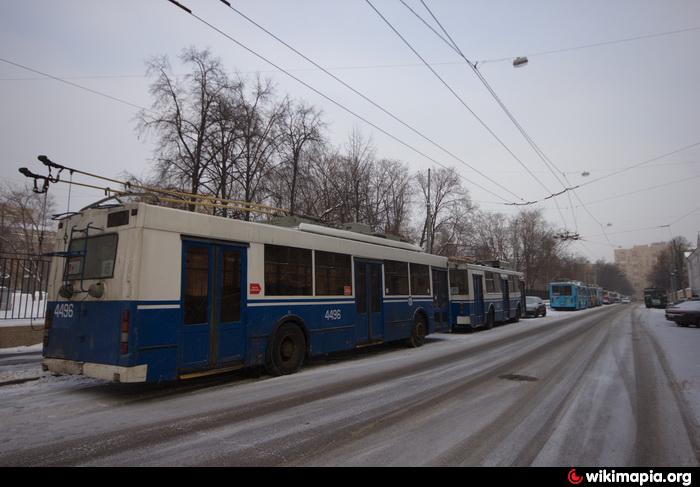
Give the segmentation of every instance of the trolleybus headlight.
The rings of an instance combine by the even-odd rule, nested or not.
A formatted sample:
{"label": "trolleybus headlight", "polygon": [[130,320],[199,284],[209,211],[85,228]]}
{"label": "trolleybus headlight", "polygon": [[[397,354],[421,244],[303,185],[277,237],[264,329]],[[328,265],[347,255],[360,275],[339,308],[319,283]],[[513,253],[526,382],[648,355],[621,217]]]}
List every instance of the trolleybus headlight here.
{"label": "trolleybus headlight", "polygon": [[72,284],[68,283],[66,283],[61,286],[59,290],[59,295],[64,298],[67,299],[71,299],[74,293],[74,289]]}
{"label": "trolleybus headlight", "polygon": [[88,290],[88,294],[92,297],[97,298],[101,298],[104,294],[104,284],[101,282],[91,284]]}

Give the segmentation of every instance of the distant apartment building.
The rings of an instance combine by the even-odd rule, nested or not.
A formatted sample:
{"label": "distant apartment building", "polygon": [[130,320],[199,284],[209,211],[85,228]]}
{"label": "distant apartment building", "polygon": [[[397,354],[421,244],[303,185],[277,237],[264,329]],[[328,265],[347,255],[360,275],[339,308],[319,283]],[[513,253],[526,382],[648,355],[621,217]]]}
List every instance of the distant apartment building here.
{"label": "distant apartment building", "polygon": [[627,277],[635,290],[635,296],[641,298],[645,287],[648,287],[648,281],[647,277],[656,263],[659,255],[668,245],[664,242],[660,242],[647,245],[637,245],[627,249],[614,249],[615,263],[620,267]]}

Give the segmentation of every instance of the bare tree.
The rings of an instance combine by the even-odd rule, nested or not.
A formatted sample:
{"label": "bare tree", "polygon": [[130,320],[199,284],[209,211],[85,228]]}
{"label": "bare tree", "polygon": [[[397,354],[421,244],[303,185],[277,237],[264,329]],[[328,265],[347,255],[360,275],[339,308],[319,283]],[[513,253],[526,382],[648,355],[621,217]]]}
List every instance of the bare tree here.
{"label": "bare tree", "polygon": [[[242,136],[240,124],[243,111],[240,93],[244,88],[244,82],[239,79],[230,82],[221,93],[213,114],[213,123],[206,146],[207,158],[210,162],[206,170],[207,176],[204,185],[209,193],[223,200],[235,199],[237,191],[233,178],[233,170],[238,161],[235,157],[241,153],[236,149],[240,143]],[[214,208],[212,213],[228,217],[230,210],[226,208]]]}
{"label": "bare tree", "polygon": [[[245,85],[241,83],[241,89],[234,92],[237,97],[236,103],[240,110],[238,121],[239,136],[234,147],[234,152],[231,158],[235,162],[231,169],[231,177],[237,185],[240,192],[240,199],[246,202],[259,202],[265,197],[261,193],[264,188],[265,178],[270,176],[277,148],[280,142],[280,123],[283,112],[283,105],[274,101],[273,97],[274,89],[271,81],[257,78],[254,87],[249,92],[245,89]],[[250,211],[244,211],[244,220],[250,220]]]}
{"label": "bare tree", "polygon": [[499,213],[495,213],[475,212],[473,217],[471,241],[472,254],[479,260],[500,260],[509,261],[511,257],[510,240],[510,221],[506,215]]}
{"label": "bare tree", "polygon": [[297,211],[297,197],[299,185],[299,178],[306,172],[302,166],[305,153],[311,145],[322,143],[321,133],[325,125],[321,118],[321,112],[303,102],[294,102],[288,98],[283,101],[280,122],[280,141],[279,146],[280,164],[277,173],[284,179],[287,188],[288,206],[290,214],[294,215]]}
{"label": "bare tree", "polygon": [[[677,236],[670,240],[665,248],[659,255],[656,262],[648,276],[648,281],[651,286],[674,291],[688,287],[688,277],[685,262],[684,252],[691,248],[691,244],[685,237]],[[677,289],[670,289],[673,285]]]}
{"label": "bare tree", "polygon": [[367,190],[372,167],[375,160],[375,149],[371,138],[365,137],[358,128],[354,128],[348,138],[345,155],[343,159],[341,183],[343,187],[341,194],[343,195],[343,210],[341,218],[341,222],[361,222],[366,221],[367,199]]}
{"label": "bare tree", "polygon": [[400,161],[388,159],[381,159],[375,164],[371,174],[369,198],[374,227],[385,233],[406,237],[410,207],[412,202],[411,189],[413,181],[407,166]]}
{"label": "bare tree", "polygon": [[41,254],[50,248],[54,233],[50,219],[55,207],[52,195],[34,193],[30,186],[11,185],[6,183],[0,189],[0,253],[4,254],[11,253],[31,254],[36,255]]}
{"label": "bare tree", "polygon": [[[437,254],[450,253],[447,249],[457,240],[457,234],[465,225],[465,219],[473,209],[467,190],[462,185],[459,177],[453,169],[440,168],[431,170],[430,191],[427,171],[417,173],[416,180],[420,190],[422,192],[426,208],[430,206],[431,218],[427,218],[427,210],[420,241],[420,246],[425,246],[429,240],[433,243],[433,252]],[[441,236],[437,240],[436,236]]]}
{"label": "bare tree", "polygon": [[563,247],[561,241],[554,238],[554,230],[544,219],[540,210],[523,210],[513,218],[510,227],[510,235],[511,259],[516,268],[525,273],[527,289],[545,289],[549,279],[554,278],[553,274]]}
{"label": "bare tree", "polygon": [[[222,92],[228,85],[228,79],[220,60],[212,56],[209,50],[198,51],[193,46],[184,50],[179,58],[184,64],[191,67],[191,71],[181,82],[173,75],[168,59],[164,56],[153,58],[147,62],[147,73],[155,78],[149,90],[154,98],[151,110],[142,110],[139,115],[138,131],[142,135],[152,132],[157,135],[156,166],[161,181],[175,183],[193,194],[199,194],[204,182],[203,178],[213,159],[220,148],[206,146],[212,139],[211,133],[217,119],[216,115]],[[192,202],[188,207],[192,212],[196,207]]]}

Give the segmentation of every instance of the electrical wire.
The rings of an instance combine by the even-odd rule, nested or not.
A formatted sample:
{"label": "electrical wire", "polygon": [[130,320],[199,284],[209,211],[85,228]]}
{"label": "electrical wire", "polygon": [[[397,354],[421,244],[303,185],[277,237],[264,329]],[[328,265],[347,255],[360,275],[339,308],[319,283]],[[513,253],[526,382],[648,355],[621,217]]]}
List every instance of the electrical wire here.
{"label": "electrical wire", "polygon": [[[464,54],[450,34],[429,7],[424,0],[420,0],[425,9],[437,24],[447,38],[447,40],[429,24],[426,20],[407,4],[404,0],[400,0],[402,4],[436,35],[440,39],[463,59],[487,90],[528,143],[535,153],[554,177],[561,185],[567,194],[570,189],[562,181],[555,170],[562,172],[551,161],[522,126],[491,86],[486,79]],[[578,222],[574,211],[572,207],[572,215],[576,231],[578,232]],[[566,228],[567,226],[557,200],[555,199],[555,203]],[[571,205],[571,199],[569,194],[568,197]]]}
{"label": "electrical wire", "polygon": [[625,193],[619,194],[605,198],[587,202],[586,205],[591,205],[600,203],[645,192],[672,185],[694,180],[700,177],[700,175],[696,175],[694,176],[686,177],[679,179],[660,184],[656,184]]}
{"label": "electrical wire", "polygon": [[700,141],[693,143],[685,146],[652,158],[623,168],[580,184],[580,188],[594,183],[620,174],[658,160],[690,149],[695,147],[700,146]]}
{"label": "electrical wire", "polygon": [[[498,136],[471,108],[456,92],[430,65],[413,46],[393,25],[375,6],[370,0],[364,0],[386,24],[404,43],[423,63],[441,83],[472,115],[512,157],[516,160],[547,193],[552,193],[540,179],[523,162]],[[534,202],[527,202],[520,205],[530,205]]]}
{"label": "electrical wire", "polygon": [[0,57],[0,61],[43,76],[79,89],[111,100],[131,107],[151,112],[146,108],[141,106],[111,95],[84,86],[53,75],[25,65],[8,60]]}
{"label": "electrical wire", "polygon": [[267,34],[302,58],[369,103],[425,140],[492,183],[516,198],[524,202],[524,199],[478,169],[474,167],[455,154],[425,135],[414,127],[398,117],[393,113],[328,70],[295,48],[267,29],[225,0],[218,0],[223,4],[250,23]]}
{"label": "electrical wire", "polygon": [[[261,54],[237,40],[227,33],[215,26],[196,14],[190,9],[175,0],[166,0],[181,9],[211,29],[217,32],[238,46],[286,75],[336,106],[372,127],[388,137],[437,165],[447,170],[453,170],[415,147],[387,131],[319,90],[279,66]],[[490,190],[458,173],[454,172],[459,177],[490,194],[504,201],[508,200]]]}
{"label": "electrical wire", "polygon": [[[691,27],[688,28],[665,32],[643,35],[627,38],[600,42],[569,47],[536,52],[531,54],[526,54],[527,58],[566,52],[592,48],[620,43],[630,42],[643,39],[673,35],[687,32],[700,30],[700,27]],[[482,64],[499,62],[512,61],[516,56],[511,57],[507,57],[491,59],[487,59],[478,61],[478,64]]]}

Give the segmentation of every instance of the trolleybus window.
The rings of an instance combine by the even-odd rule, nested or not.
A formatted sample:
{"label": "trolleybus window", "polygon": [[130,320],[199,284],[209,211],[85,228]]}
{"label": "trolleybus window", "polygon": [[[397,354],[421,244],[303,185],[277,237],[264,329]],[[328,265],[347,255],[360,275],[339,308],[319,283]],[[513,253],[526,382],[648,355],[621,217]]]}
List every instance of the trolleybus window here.
{"label": "trolleybus window", "polygon": [[451,293],[453,295],[465,295],[469,294],[468,270],[464,269],[450,269],[449,274]]}
{"label": "trolleybus window", "polygon": [[235,322],[240,320],[241,284],[240,274],[241,270],[240,253],[237,251],[224,251],[222,256],[223,266],[221,275],[222,279],[220,311],[221,323]]}
{"label": "trolleybus window", "polygon": [[321,251],[315,251],[315,267],[316,295],[324,296],[329,295],[347,295],[352,295],[351,259],[350,255],[340,254]]}
{"label": "trolleybus window", "polygon": [[485,272],[486,290],[487,293],[497,293],[501,292],[500,279],[501,281],[500,275],[497,275],[492,272]]}
{"label": "trolleybus window", "polygon": [[430,295],[430,275],[429,266],[425,265],[411,263],[410,266],[411,292],[412,295]]}
{"label": "trolleybus window", "polygon": [[184,324],[199,324],[208,322],[208,287],[209,265],[209,253],[207,248],[198,247],[188,248],[185,260],[185,274],[184,319]]}
{"label": "trolleybus window", "polygon": [[265,285],[265,294],[271,296],[312,295],[312,255],[311,250],[291,247],[272,245],[265,245],[265,261],[264,265]]}
{"label": "trolleybus window", "polygon": [[408,295],[409,293],[408,264],[406,262],[390,261],[384,261],[384,272],[386,291],[386,295]]}
{"label": "trolleybus window", "polygon": [[572,295],[572,288],[570,285],[566,285],[556,286],[556,285],[552,287],[552,294],[555,295],[569,296]]}
{"label": "trolleybus window", "polygon": [[113,277],[115,259],[116,255],[118,237],[116,233],[112,233],[84,238],[72,239],[69,248],[69,252],[77,255],[68,259],[65,274],[65,279],[96,279],[109,278]]}
{"label": "trolleybus window", "polygon": [[509,292],[511,293],[515,293],[519,292],[519,280],[517,276],[509,276]]}

